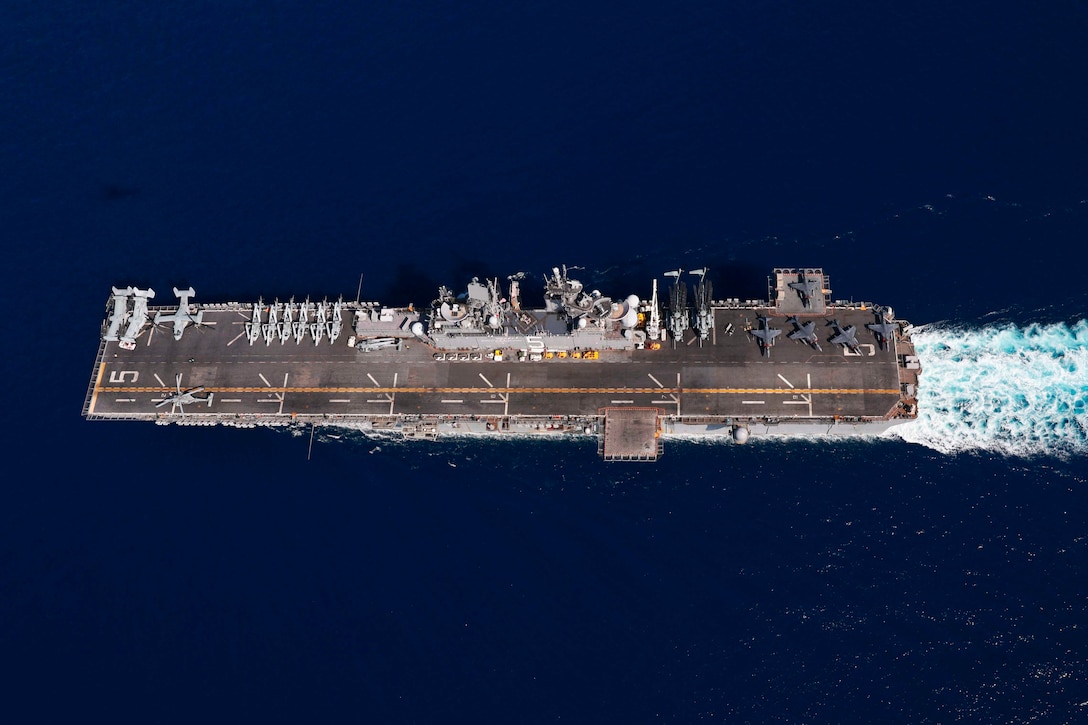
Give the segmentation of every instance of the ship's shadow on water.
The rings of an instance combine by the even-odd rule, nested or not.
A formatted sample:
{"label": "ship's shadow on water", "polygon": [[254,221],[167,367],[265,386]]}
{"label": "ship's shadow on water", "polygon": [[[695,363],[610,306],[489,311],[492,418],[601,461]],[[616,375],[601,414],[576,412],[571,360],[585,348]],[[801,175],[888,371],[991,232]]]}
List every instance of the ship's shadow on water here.
{"label": "ship's shadow on water", "polygon": [[[493,262],[477,258],[452,255],[441,265],[424,264],[418,261],[390,263],[387,268],[366,270],[362,279],[362,298],[396,306],[412,304],[418,309],[425,309],[437,296],[439,286],[446,286],[456,294],[462,294],[471,280],[498,279],[503,292],[507,292],[510,277],[521,274],[519,282],[522,304],[532,307],[543,306],[544,278],[551,275],[552,268],[567,266],[570,276],[582,282],[588,290],[599,289],[604,295],[615,298],[633,293],[648,300],[651,290],[651,280],[657,279],[660,298],[667,299],[667,287],[673,283],[664,272],[680,269],[684,271],[682,282],[692,284],[696,278],[685,272],[706,267],[717,298],[733,297],[764,300],[768,297],[768,280],[772,270],[759,264],[715,259],[715,255],[695,253],[653,260],[643,257],[626,260],[620,265],[607,264],[601,267],[583,263],[583,257],[593,255],[563,254],[545,260],[538,250],[509,269],[498,269]],[[435,270],[443,270],[440,277]]]}
{"label": "ship's shadow on water", "polygon": [[706,279],[713,284],[714,299],[735,298],[766,300],[768,296],[767,280],[773,270],[758,264],[717,259],[718,254],[687,253],[683,255],[663,255],[659,260],[643,257],[615,266],[610,266],[600,270],[586,270],[582,282],[602,288],[602,292],[618,295],[633,293],[644,299],[650,298],[651,280],[658,279],[658,293],[662,300],[667,300],[667,290],[675,281],[664,276],[665,271],[683,270],[681,282],[691,285],[698,279],[690,271],[707,268]]}
{"label": "ship's shadow on water", "polygon": [[[504,472],[530,473],[541,479],[556,476],[576,478],[584,474],[587,481],[640,478],[654,480],[678,468],[703,467],[726,469],[764,460],[768,464],[786,459],[815,459],[830,465],[840,456],[882,452],[907,453],[925,448],[905,441],[895,434],[846,438],[815,438],[807,436],[757,436],[740,445],[724,434],[712,437],[690,436],[667,436],[663,442],[663,455],[655,462],[603,462],[599,456],[597,435],[568,433],[480,434],[441,434],[435,439],[406,437],[398,433],[377,433],[348,426],[329,425],[315,428],[313,453],[315,457],[330,452],[351,457],[365,455],[379,457],[387,464],[416,469],[444,463],[452,468],[500,466]],[[272,431],[290,437],[310,436],[310,426]],[[550,461],[542,467],[541,460]]]}

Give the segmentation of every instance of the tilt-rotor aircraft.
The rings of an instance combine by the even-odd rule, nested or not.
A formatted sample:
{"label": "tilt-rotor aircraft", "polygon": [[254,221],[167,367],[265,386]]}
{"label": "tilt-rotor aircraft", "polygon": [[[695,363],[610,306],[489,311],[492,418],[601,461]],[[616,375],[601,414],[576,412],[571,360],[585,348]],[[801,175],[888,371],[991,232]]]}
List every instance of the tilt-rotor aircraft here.
{"label": "tilt-rotor aircraft", "polygon": [[822,351],[815,329],[815,322],[811,321],[801,324],[796,316],[792,316],[787,321],[795,325],[796,329],[788,334],[788,338],[802,341],[818,351]]}
{"label": "tilt-rotor aircraft", "polygon": [[781,330],[770,328],[768,318],[760,315],[759,320],[760,328],[749,330],[750,334],[758,339],[762,356],[770,357],[770,349],[774,344],[774,339],[780,334]]}
{"label": "tilt-rotor aircraft", "polygon": [[184,331],[189,324],[201,325],[203,318],[203,310],[199,311],[194,315],[190,313],[189,298],[195,295],[195,290],[191,287],[185,290],[180,290],[174,286],[173,292],[179,299],[179,306],[177,312],[167,315],[160,312],[156,313],[154,320],[155,325],[168,322],[173,323],[173,336],[175,340],[181,340]]}
{"label": "tilt-rotor aircraft", "polygon": [[788,286],[797,291],[802,301],[803,305],[807,308],[811,306],[811,299],[819,289],[820,282],[816,279],[811,279],[807,277],[802,273],[799,281],[789,283]]}
{"label": "tilt-rotor aircraft", "polygon": [[856,329],[853,324],[843,328],[837,319],[832,319],[828,324],[833,327],[835,333],[830,339],[831,344],[841,344],[846,348],[855,354],[859,353],[859,344],[856,338]]}

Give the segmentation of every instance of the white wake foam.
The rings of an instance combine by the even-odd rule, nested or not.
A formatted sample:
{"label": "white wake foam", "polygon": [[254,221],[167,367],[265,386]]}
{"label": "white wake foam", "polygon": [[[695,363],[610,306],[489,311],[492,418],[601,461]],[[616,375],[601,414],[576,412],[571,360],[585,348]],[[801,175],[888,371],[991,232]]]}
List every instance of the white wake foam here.
{"label": "white wake foam", "polygon": [[920,411],[918,421],[891,430],[904,439],[945,452],[984,450],[1018,456],[1043,454],[1062,456],[1088,453],[1088,322],[1081,320],[1071,327],[1061,324],[1023,326],[1007,325],[968,329],[950,326],[923,326],[912,333],[922,367],[918,393]]}

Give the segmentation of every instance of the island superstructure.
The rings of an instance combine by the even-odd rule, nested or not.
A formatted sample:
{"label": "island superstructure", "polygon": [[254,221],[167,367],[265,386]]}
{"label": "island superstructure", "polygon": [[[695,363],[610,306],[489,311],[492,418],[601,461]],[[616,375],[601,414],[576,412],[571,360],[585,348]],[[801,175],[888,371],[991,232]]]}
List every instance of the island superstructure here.
{"label": "island superstructure", "polygon": [[564,267],[555,267],[543,280],[543,307],[524,306],[521,293],[525,275],[470,281],[461,293],[444,286],[426,309],[341,299],[195,303],[196,290],[173,288],[177,304],[155,307],[153,289],[113,288],[82,413],[90,420],[146,420],[164,424],[251,426],[342,426],[380,435],[433,438],[448,435],[513,436],[595,435],[604,460],[655,461],[669,436],[744,441],[754,436],[787,435],[807,437],[875,435],[916,418],[919,363],[910,338],[911,326],[885,305],[832,299],[828,276],[819,268],[776,268],[768,278],[767,300],[715,298],[709,269],[673,270],[650,282],[647,296],[610,297],[587,288]]}

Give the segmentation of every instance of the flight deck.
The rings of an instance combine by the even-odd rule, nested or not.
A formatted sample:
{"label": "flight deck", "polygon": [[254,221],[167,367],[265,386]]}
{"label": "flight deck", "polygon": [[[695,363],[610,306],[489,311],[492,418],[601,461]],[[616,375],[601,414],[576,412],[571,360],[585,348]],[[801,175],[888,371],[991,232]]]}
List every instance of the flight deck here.
{"label": "flight deck", "polygon": [[[802,434],[841,427],[843,433],[881,430],[916,416],[914,389],[919,369],[904,324],[873,329],[883,309],[861,304],[815,304],[776,282],[797,272],[776,272],[770,301],[706,300],[702,326],[677,323],[670,335],[667,316],[630,296],[623,304],[598,305],[596,329],[580,329],[571,309],[509,310],[514,325],[494,325],[495,330],[443,329],[412,308],[387,308],[371,303],[309,303],[304,313],[276,302],[207,304],[194,311],[191,290],[178,290],[179,305],[142,308],[146,320],[132,336],[132,313],[107,317],[84,408],[86,418],[239,425],[338,425],[407,435],[544,433],[567,432],[598,435],[607,460],[654,460],[661,452],[661,435],[729,435],[737,441],[758,429],[792,423]],[[569,322],[574,333],[547,332],[557,316]],[[462,310],[436,300],[436,309],[455,321]],[[852,334],[845,342],[832,343],[845,329]],[[756,332],[771,330],[769,345]],[[605,435],[610,413],[614,420],[610,436]],[[651,328],[658,316],[662,320],[660,332]],[[623,331],[623,315],[633,322]]]}

